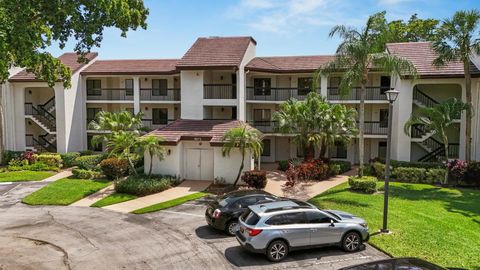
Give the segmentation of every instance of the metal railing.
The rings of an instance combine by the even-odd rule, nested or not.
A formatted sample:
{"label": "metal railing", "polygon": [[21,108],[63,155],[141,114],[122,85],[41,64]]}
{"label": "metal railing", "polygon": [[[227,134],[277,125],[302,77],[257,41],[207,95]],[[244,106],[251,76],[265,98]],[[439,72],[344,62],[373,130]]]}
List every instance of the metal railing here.
{"label": "metal railing", "polygon": [[54,96],[42,105],[38,105],[38,107],[41,107],[47,111],[50,112],[51,109],[55,107],[55,96]]}
{"label": "metal railing", "polygon": [[152,119],[142,119],[142,123],[145,128],[151,130],[159,128],[164,127],[169,124],[175,121],[175,119],[169,119],[165,121],[166,120],[155,121]]}
{"label": "metal railing", "polygon": [[236,84],[204,84],[204,99],[236,99],[237,97],[237,89]]}
{"label": "metal railing", "polygon": [[439,103],[439,102],[429,96],[423,92],[421,91],[416,87],[415,86],[413,93],[413,99],[414,99],[428,107],[431,107]]}
{"label": "metal railing", "polygon": [[388,133],[388,122],[372,121],[364,121],[364,134],[369,135],[387,135]]}
{"label": "metal railing", "polygon": [[277,101],[285,101],[294,98],[298,100],[304,100],[308,94],[312,90],[307,88],[303,89],[304,88],[289,88],[267,87],[255,87],[248,86],[246,89],[246,99],[249,100]]}
{"label": "metal railing", "polygon": [[248,125],[249,124],[258,130],[265,133],[271,133],[275,132],[275,128],[277,127],[277,122],[275,121],[270,121],[266,120],[258,121],[254,120],[252,121],[248,121]]}
{"label": "metal railing", "polygon": [[43,124],[49,128],[54,129],[56,128],[56,117],[46,110],[44,107],[40,106],[35,107],[32,103],[25,103],[25,115],[29,115],[34,116],[36,117],[38,121],[42,122]]}
{"label": "metal railing", "polygon": [[165,101],[180,101],[180,89],[176,88],[163,89],[145,88],[141,88],[140,91],[140,100],[146,101],[144,100]]}
{"label": "metal railing", "polygon": [[133,100],[133,89],[125,88],[95,88],[93,89],[88,89],[87,92],[87,100]]}
{"label": "metal railing", "polygon": [[414,138],[420,138],[426,135],[427,131],[424,125],[413,125],[411,128],[411,137]]}
{"label": "metal railing", "polygon": [[[360,100],[361,96],[361,88],[359,87],[352,88],[346,95],[341,95],[339,87],[327,87],[327,100]],[[379,100],[386,101],[386,96],[384,93],[389,89],[380,87],[366,87],[365,94],[365,100]]]}

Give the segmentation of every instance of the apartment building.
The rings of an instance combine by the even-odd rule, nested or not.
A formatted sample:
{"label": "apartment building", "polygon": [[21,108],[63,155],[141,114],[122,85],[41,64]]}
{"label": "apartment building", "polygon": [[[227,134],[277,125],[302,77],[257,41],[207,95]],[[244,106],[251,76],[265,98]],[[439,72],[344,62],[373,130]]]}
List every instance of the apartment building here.
{"label": "apartment building", "polygon": [[[2,87],[5,112],[6,148],[13,150],[34,149],[40,151],[56,151],[61,152],[94,149],[89,142],[96,131],[89,130],[88,124],[99,111],[116,111],[127,110],[144,113],[144,124],[160,136],[165,136],[171,154],[181,144],[201,144],[218,149],[218,132],[245,121],[265,134],[264,151],[260,161],[273,162],[301,156],[302,152],[293,142],[291,136],[275,132],[276,123],[271,118],[281,103],[291,98],[303,100],[309,92],[313,73],[318,67],[332,60],[334,55],[304,56],[256,57],[256,41],[251,37],[210,37],[198,39],[181,59],[107,60],[99,60],[97,54],[92,53],[87,56],[91,62],[87,64],[77,64],[76,55],[69,52],[59,57],[72,71],[72,88],[64,89],[60,82],[51,87],[26,71],[13,72],[8,82]],[[441,68],[431,65],[435,55],[429,42],[387,44],[387,52],[408,59],[417,67],[420,78],[414,81],[410,78],[397,78],[383,72],[372,70],[366,95],[365,132],[365,161],[375,157],[384,157],[386,153],[388,106],[384,92],[393,87],[401,92],[394,106],[393,115],[392,158],[399,160],[426,161],[435,159],[440,153],[443,146],[436,134],[426,132],[420,127],[413,127],[411,138],[404,133],[403,126],[412,113],[421,107],[434,105],[451,97],[465,99],[465,89],[462,63],[452,62]],[[340,95],[338,87],[342,73],[321,77],[315,90],[333,103],[340,103],[355,108],[359,107],[359,90],[355,87],[346,98]],[[172,160],[157,164],[158,171],[174,167],[173,173],[185,174],[188,169],[183,164],[188,162],[186,157],[193,156],[218,163],[216,150],[211,153],[188,153],[182,148],[181,155],[170,155]],[[450,156],[463,158],[465,119],[464,114],[448,132],[450,141]],[[329,150],[329,157],[357,162],[358,139],[354,138],[349,145],[337,144]],[[480,62],[478,56],[472,56],[473,98],[475,111],[479,108],[480,72],[478,68]],[[472,158],[480,160],[480,117],[474,113]],[[209,173],[194,178],[209,178],[219,176],[223,173],[212,173],[213,169],[204,169]],[[249,157],[246,163],[247,170],[254,165]],[[229,157],[233,161],[239,157]]]}

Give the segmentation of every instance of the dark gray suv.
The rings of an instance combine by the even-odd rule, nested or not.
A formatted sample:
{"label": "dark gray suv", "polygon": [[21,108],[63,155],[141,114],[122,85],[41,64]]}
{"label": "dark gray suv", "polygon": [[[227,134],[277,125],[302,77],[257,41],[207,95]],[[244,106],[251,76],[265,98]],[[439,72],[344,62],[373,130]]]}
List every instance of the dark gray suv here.
{"label": "dark gray suv", "polygon": [[236,232],[236,237],[241,246],[252,252],[265,254],[272,261],[282,261],[291,250],[331,245],[339,245],[346,251],[351,252],[359,250],[362,245],[363,241],[367,241],[369,236],[368,227],[364,220],[348,213],[332,210],[320,210],[309,203],[297,201],[280,201],[250,206],[240,218],[240,229]]}

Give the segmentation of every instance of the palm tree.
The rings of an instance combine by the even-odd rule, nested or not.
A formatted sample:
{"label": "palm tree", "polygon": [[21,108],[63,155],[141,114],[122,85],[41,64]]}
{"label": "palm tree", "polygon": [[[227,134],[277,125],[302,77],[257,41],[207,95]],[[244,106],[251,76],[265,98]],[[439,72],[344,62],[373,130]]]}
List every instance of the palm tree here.
{"label": "palm tree", "polygon": [[372,66],[392,76],[398,76],[406,74],[416,77],[416,69],[408,60],[391,55],[384,51],[387,40],[385,33],[386,23],[383,13],[378,13],[369,17],[364,28],[360,30],[341,25],[333,27],[329,35],[330,37],[339,36],[342,40],[336,51],[335,58],[333,61],[322,67],[320,67],[315,77],[318,81],[318,74],[329,74],[342,70],[344,71],[340,83],[339,88],[341,96],[346,96],[352,89],[355,85],[360,85],[359,127],[359,176],[363,176],[364,150],[364,127],[366,86],[369,81],[369,76]]}
{"label": "palm tree", "polygon": [[146,135],[148,136],[141,137],[140,140],[140,145],[143,150],[149,153],[150,157],[150,162],[149,171],[148,175],[151,175],[152,171],[153,164],[153,160],[154,156],[158,156],[159,160],[163,160],[165,151],[165,148],[159,144],[163,141],[163,138],[156,136]]}
{"label": "palm tree", "polygon": [[89,129],[99,131],[101,134],[94,135],[92,139],[92,144],[97,145],[103,142],[108,142],[111,137],[117,132],[124,131],[128,131],[136,133],[139,135],[141,130],[143,130],[142,119],[143,114],[141,113],[134,115],[128,111],[112,112],[100,111],[96,116],[94,120],[89,123]]}
{"label": "palm tree", "polygon": [[110,156],[114,156],[121,159],[126,159],[128,162],[132,172],[137,176],[137,173],[134,165],[132,159],[133,156],[137,156],[143,153],[140,140],[138,134],[132,131],[119,131],[112,134],[106,143],[107,148]]}
{"label": "palm tree", "polygon": [[255,158],[259,158],[263,150],[263,145],[262,143],[263,135],[260,131],[256,130],[245,124],[244,125],[237,127],[232,128],[225,133],[222,139],[224,143],[222,153],[225,156],[229,156],[233,148],[238,148],[242,156],[240,167],[235,181],[234,186],[236,185],[240,177],[242,171],[244,167],[245,156],[248,149]]}
{"label": "palm tree", "polygon": [[[404,131],[409,137],[411,128],[414,125],[423,125],[427,132],[433,132],[441,137],[443,143],[445,154],[445,162],[448,162],[449,157],[448,154],[448,149],[449,143],[446,131],[448,127],[454,123],[455,119],[458,119],[462,112],[470,110],[470,106],[454,98],[451,98],[444,102],[430,107],[425,107],[419,108],[416,114],[412,115],[410,119],[405,124]],[[444,184],[446,184],[448,180],[448,170],[445,175]]]}
{"label": "palm tree", "polygon": [[[439,56],[434,61],[435,66],[442,66],[451,61],[461,61],[463,65],[465,81],[466,95],[466,103],[472,108],[472,94],[471,85],[470,62],[470,53],[480,54],[480,39],[476,36],[476,32],[480,23],[480,12],[476,9],[468,11],[457,11],[451,19],[444,20],[437,31],[438,40],[433,42],[433,47]],[[466,142],[465,146],[466,161],[470,161],[471,157],[472,134],[472,111],[468,109],[466,116],[466,123],[465,128]]]}

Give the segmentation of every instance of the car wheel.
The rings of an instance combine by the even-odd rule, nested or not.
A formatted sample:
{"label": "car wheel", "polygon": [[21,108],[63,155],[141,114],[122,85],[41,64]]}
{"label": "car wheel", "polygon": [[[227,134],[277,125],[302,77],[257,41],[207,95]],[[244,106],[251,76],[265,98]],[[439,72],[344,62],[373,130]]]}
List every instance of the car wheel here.
{"label": "car wheel", "polygon": [[266,253],[267,257],[269,260],[274,262],[278,262],[282,260],[287,256],[288,252],[288,246],[286,242],[282,240],[276,240],[271,243],[268,247]]}
{"label": "car wheel", "polygon": [[342,246],[345,251],[349,252],[353,252],[359,250],[362,245],[362,239],[359,233],[355,232],[348,232],[344,237],[342,241]]}
{"label": "car wheel", "polygon": [[228,222],[226,226],[225,231],[228,235],[233,236],[235,235],[236,231],[238,231],[239,224],[237,220],[233,220],[229,222]]}

